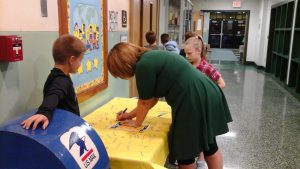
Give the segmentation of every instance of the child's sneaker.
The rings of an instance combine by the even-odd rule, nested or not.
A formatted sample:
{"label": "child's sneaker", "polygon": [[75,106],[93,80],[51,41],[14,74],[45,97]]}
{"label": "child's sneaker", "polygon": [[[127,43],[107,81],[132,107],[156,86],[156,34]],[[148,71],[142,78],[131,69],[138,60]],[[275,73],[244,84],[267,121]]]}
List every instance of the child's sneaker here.
{"label": "child's sneaker", "polygon": [[201,160],[199,160],[195,163],[197,164],[197,169],[208,169],[208,168],[205,161]]}

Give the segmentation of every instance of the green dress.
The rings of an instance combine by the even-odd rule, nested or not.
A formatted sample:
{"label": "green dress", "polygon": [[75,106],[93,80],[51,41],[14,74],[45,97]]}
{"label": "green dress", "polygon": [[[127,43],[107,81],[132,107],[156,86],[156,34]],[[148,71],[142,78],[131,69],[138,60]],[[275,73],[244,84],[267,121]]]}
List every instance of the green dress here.
{"label": "green dress", "polygon": [[208,150],[208,144],[213,143],[213,138],[218,135],[228,132],[228,128],[227,123],[232,121],[232,120],[226,99],[222,91],[216,84],[200,71],[195,68],[182,57],[179,55],[166,51],[156,51],[147,51],[142,55],[137,63],[135,72],[137,87],[139,94],[139,98],[145,100],[155,97],[164,97],[172,109],[172,124],[170,128],[169,139],[170,156],[178,160],[183,160],[197,157],[202,150]]}

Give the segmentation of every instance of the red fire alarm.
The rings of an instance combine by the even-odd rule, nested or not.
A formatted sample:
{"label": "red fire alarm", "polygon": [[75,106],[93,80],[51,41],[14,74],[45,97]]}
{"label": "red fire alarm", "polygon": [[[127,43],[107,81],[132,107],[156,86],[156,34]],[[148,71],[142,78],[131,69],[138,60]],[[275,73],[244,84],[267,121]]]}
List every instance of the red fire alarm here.
{"label": "red fire alarm", "polygon": [[10,35],[8,36],[0,36],[0,61],[13,62],[18,61],[22,61],[23,59],[23,52],[22,37],[21,37],[14,35]]}

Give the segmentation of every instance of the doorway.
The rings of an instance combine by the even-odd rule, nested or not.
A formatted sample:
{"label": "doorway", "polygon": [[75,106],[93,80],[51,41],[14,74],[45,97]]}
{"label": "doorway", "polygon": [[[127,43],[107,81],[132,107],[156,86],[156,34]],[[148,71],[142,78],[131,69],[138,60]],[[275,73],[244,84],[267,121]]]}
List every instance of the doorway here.
{"label": "doorway", "polygon": [[[158,33],[159,23],[159,8],[160,0],[130,0],[130,15],[129,38],[129,42],[141,46],[143,46],[147,44],[145,37],[146,32],[151,31]],[[130,86],[129,95],[130,97],[134,97],[138,96],[138,93],[136,87],[136,82],[134,77],[129,80],[129,88]],[[157,39],[159,39],[158,35],[157,34]]]}
{"label": "doorway", "polygon": [[224,55],[231,57],[226,57],[220,58],[223,60],[240,61],[244,64],[246,63],[247,51],[247,43],[249,26],[250,12],[249,10],[203,10],[206,16],[207,21],[205,25],[205,29],[208,30],[205,34],[207,41],[210,46],[212,53],[218,55],[223,54],[219,52],[228,53]]}
{"label": "doorway", "polygon": [[222,48],[239,49],[240,45],[243,45],[245,36],[247,19],[247,12],[227,12],[225,11],[221,12],[217,11],[219,12],[211,12],[210,14],[209,37],[209,44],[210,44],[212,48]]}

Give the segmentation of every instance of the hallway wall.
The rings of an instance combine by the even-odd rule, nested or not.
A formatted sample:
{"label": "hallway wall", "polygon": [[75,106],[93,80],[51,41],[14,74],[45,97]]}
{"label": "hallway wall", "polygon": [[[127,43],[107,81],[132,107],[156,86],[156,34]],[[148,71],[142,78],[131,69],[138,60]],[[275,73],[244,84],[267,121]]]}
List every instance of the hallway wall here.
{"label": "hallway wall", "polygon": [[[39,106],[42,100],[42,92],[44,83],[48,75],[54,64],[51,52],[52,44],[59,35],[58,30],[58,10],[57,1],[54,0],[48,1],[48,17],[41,17],[40,0],[28,0],[24,1],[14,0],[0,0],[0,35],[18,35],[22,36],[23,40],[24,60],[20,62],[15,62],[9,63],[0,61],[0,123],[7,121]],[[129,97],[129,85],[127,80],[114,79],[109,73],[108,82],[108,88],[97,94],[88,100],[80,104],[81,115],[83,116],[115,97]],[[120,34],[129,34],[129,19],[127,28],[121,28],[121,21],[119,22],[120,30],[108,33],[108,51],[115,44],[120,41]],[[121,17],[121,10],[127,10],[128,20],[129,18],[129,0],[115,0],[113,1],[108,1],[108,10],[119,11],[119,17]]]}
{"label": "hallway wall", "polygon": [[[166,33],[168,30],[168,14],[169,8],[168,10],[169,4],[169,0],[160,0],[160,9],[159,13],[160,11],[159,27],[159,32],[157,33],[159,36],[160,37],[160,36],[162,33]],[[158,38],[159,43],[161,44],[160,39],[160,38]]]}
{"label": "hallway wall", "polygon": [[269,30],[267,28],[266,30],[267,22],[267,16],[269,12],[268,11],[270,10],[269,7],[270,0],[262,0],[264,1],[260,1],[260,10],[259,17],[260,31],[257,32],[257,38],[259,43],[256,44],[256,46],[257,50],[255,55],[254,58],[255,63],[260,66],[265,66],[266,61],[267,43],[265,39],[267,39]]}
{"label": "hallway wall", "polygon": [[257,44],[259,50],[256,56],[256,58],[255,60],[257,65],[266,67],[267,50],[268,44],[269,29],[270,23],[270,17],[272,5],[273,5],[281,2],[285,0],[265,0],[261,2],[260,14],[259,17],[261,21],[261,32],[259,38],[259,42],[261,42]]}
{"label": "hallway wall", "polygon": [[48,1],[47,5],[48,7],[48,17],[41,17],[40,0],[28,0],[24,1],[14,0],[1,0],[0,3],[0,31],[21,31],[19,32],[26,31],[58,31],[58,7],[56,1]]}

